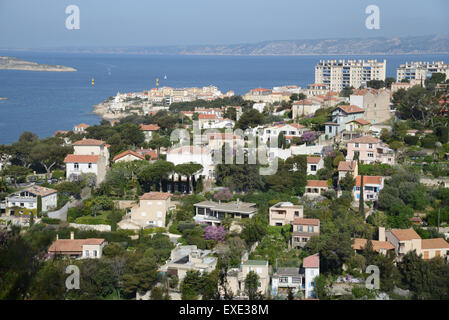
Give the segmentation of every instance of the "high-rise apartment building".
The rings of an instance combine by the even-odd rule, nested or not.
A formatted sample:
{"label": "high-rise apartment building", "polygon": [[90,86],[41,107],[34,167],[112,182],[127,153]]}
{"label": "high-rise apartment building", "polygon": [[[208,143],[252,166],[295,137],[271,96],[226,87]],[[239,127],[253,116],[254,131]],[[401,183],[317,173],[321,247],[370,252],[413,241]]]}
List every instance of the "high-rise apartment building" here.
{"label": "high-rise apartment building", "polygon": [[433,73],[442,73],[446,74],[446,79],[449,79],[449,64],[445,64],[442,60],[437,62],[410,62],[412,63],[406,62],[405,64],[401,64],[399,68],[397,68],[397,80],[398,82],[404,79],[411,80],[424,80],[427,78],[431,77]]}
{"label": "high-rise apartment building", "polygon": [[376,60],[367,60],[369,61],[361,60],[322,60],[315,66],[315,83],[320,83],[326,85],[332,91],[340,91],[345,87],[350,87],[352,86],[357,89],[366,85],[367,82],[371,80],[385,80],[386,74],[386,60],[379,62]]}

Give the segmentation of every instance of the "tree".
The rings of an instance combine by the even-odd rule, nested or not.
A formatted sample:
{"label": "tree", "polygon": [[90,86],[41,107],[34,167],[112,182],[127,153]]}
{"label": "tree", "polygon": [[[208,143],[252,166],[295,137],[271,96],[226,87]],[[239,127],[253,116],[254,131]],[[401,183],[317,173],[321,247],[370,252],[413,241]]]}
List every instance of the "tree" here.
{"label": "tree", "polygon": [[360,190],[359,207],[359,214],[363,217],[365,217],[364,198],[364,177],[362,174],[361,177]]}
{"label": "tree", "polygon": [[183,176],[187,176],[189,183],[189,189],[190,193],[194,193],[193,186],[192,177],[200,172],[203,168],[204,167],[200,164],[191,162],[190,163],[186,163],[177,165],[174,167],[174,171],[180,175]]}
{"label": "tree", "polygon": [[200,272],[197,270],[188,270],[182,282],[180,287],[181,295],[182,300],[196,300],[198,297],[199,292],[201,291],[202,285],[202,281]]}
{"label": "tree", "polygon": [[42,212],[42,196],[40,195],[38,195],[37,200],[37,215],[40,216]]}
{"label": "tree", "polygon": [[45,168],[48,179],[51,169],[56,165],[61,165],[66,155],[72,152],[73,148],[71,147],[62,146],[59,138],[49,138],[41,141],[33,147],[31,153],[31,160],[40,164]]}
{"label": "tree", "polygon": [[226,230],[221,226],[219,226],[217,227],[212,225],[205,228],[204,238],[207,240],[222,241],[224,241],[226,234]]}
{"label": "tree", "polygon": [[[371,80],[366,83],[367,87],[375,89],[380,89],[385,87],[385,82],[382,80]],[[391,87],[391,84],[390,85]]]}
{"label": "tree", "polygon": [[145,292],[151,289],[156,282],[157,278],[157,266],[156,262],[155,257],[143,257],[133,265],[131,265],[122,277],[124,290],[122,291],[129,297],[134,297],[137,291],[141,292]]}
{"label": "tree", "polygon": [[250,271],[247,275],[245,279],[245,292],[248,296],[249,300],[255,300],[259,298],[260,296],[258,293],[258,289],[260,285],[259,276],[254,271]]}
{"label": "tree", "polygon": [[392,77],[387,77],[385,80],[385,87],[389,89],[390,89],[392,84],[396,81],[396,79]]}
{"label": "tree", "polygon": [[30,173],[32,173],[30,169],[26,167],[14,165],[9,165],[4,169],[3,173],[7,176],[11,177],[14,182],[15,187],[17,188],[17,180],[24,178]]}
{"label": "tree", "polygon": [[355,184],[355,180],[352,174],[348,173],[340,180],[339,185],[340,183],[340,188],[344,191],[352,191],[354,188]]}
{"label": "tree", "polygon": [[345,87],[341,90],[340,95],[342,97],[348,97],[353,93],[354,87],[350,86],[352,87]]}
{"label": "tree", "polygon": [[235,127],[244,130],[251,127],[252,128],[263,123],[263,114],[261,114],[258,110],[254,109],[251,109],[243,113],[237,122]]}
{"label": "tree", "polygon": [[215,194],[214,195],[214,199],[218,201],[227,201],[231,199],[232,198],[232,194],[230,192],[229,188],[223,188],[223,189],[219,191]]}

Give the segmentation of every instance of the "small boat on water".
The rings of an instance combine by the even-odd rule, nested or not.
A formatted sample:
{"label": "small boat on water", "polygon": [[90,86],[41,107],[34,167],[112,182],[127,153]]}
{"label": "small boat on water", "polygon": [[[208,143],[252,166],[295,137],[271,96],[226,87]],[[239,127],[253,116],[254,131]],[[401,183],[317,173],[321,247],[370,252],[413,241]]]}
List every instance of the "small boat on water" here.
{"label": "small boat on water", "polygon": [[94,86],[95,82],[93,77],[91,80],[92,86]]}
{"label": "small boat on water", "polygon": [[164,76],[164,80],[167,80],[167,76],[165,74]]}

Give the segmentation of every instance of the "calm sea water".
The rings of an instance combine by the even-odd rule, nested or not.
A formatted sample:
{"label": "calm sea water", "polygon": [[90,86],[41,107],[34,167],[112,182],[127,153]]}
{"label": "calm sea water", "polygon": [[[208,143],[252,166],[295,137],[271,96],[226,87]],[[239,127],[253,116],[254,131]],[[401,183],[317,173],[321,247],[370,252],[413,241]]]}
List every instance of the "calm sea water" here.
{"label": "calm sea water", "polygon": [[[254,87],[271,87],[280,85],[295,84],[303,87],[314,82],[314,66],[323,56],[267,57],[213,56],[163,56],[84,54],[46,53],[0,51],[0,55],[6,55],[46,64],[56,64],[74,67],[78,72],[41,72],[0,70],[0,97],[8,97],[7,101],[0,101],[0,144],[11,143],[17,140],[23,131],[32,131],[42,138],[50,136],[57,130],[71,130],[77,123],[97,124],[101,119],[92,113],[92,106],[119,92],[139,91],[155,87],[155,79],[160,78],[160,86],[182,87],[216,85],[223,93],[232,89],[238,94],[244,94]],[[425,55],[376,56],[344,56],[345,59],[353,58],[362,59],[374,58],[380,60],[387,59],[387,76],[395,76],[397,66],[406,61],[449,61],[449,55]],[[95,77],[95,86],[91,85],[91,77]],[[338,56],[326,56],[326,58],[342,58]]]}

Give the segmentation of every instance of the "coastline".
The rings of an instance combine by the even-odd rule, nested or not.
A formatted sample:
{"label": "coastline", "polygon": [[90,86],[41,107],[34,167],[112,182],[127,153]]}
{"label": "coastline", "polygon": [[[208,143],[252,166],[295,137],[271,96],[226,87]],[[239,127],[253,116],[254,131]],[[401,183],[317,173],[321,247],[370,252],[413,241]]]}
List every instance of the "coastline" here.
{"label": "coastline", "polygon": [[35,62],[27,61],[12,57],[4,56],[0,56],[0,70],[12,70],[27,71],[62,72],[73,72],[77,71],[77,69],[70,67],[59,65],[55,65],[39,64]]}

